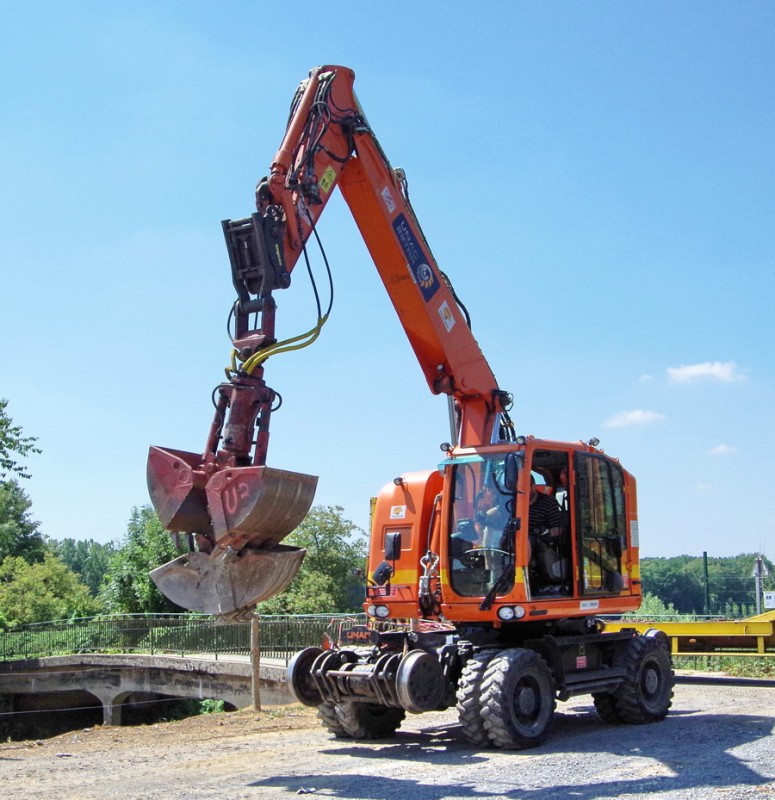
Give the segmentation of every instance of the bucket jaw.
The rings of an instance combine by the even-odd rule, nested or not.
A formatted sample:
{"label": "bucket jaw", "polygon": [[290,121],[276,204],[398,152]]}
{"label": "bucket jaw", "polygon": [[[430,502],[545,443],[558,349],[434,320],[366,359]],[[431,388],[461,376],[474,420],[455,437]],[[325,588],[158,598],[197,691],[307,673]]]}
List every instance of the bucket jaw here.
{"label": "bucket jaw", "polygon": [[269,549],[244,549],[239,553],[218,548],[211,554],[195,552],[181,556],[149,573],[156,586],[174,603],[190,610],[220,616],[230,621],[248,616],[257,604],[283,591],[295,576],[306,554],[304,549],[282,545]]}
{"label": "bucket jaw", "polygon": [[306,550],[281,544],[282,540],[302,522],[312,504],[317,483],[317,477],[263,466],[218,466],[197,454],[152,446],[149,451],[147,477],[151,499],[161,522],[170,532],[194,533],[200,550],[179,557],[151,572],[152,579],[166,597],[184,608],[233,619],[252,611],[256,604],[283,591],[298,572]]}

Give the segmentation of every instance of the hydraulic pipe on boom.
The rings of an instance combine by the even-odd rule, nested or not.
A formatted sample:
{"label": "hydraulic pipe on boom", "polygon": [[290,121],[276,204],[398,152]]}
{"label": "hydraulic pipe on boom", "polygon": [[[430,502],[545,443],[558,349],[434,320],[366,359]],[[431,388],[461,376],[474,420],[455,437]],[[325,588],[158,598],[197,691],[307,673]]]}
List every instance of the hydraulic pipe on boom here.
{"label": "hydraulic pipe on boom", "polygon": [[283,539],[302,522],[314,499],[317,477],[272,468],[266,465],[270,420],[278,395],[263,380],[267,359],[315,341],[328,315],[321,312],[316,326],[301,337],[277,341],[275,329],[276,304],[272,292],[290,287],[292,273],[336,185],[340,188],[375,264],[432,392],[450,396],[458,445],[476,446],[514,437],[507,411],[512,398],[501,390],[474,337],[449,280],[438,268],[409,202],[403,171],[392,168],[367,122],[353,90],[354,73],[346,67],[328,65],[314,69],[296,91],[285,135],[268,172],[256,188],[256,211],[250,218],[223,223],[237,297],[234,307],[233,363],[226,382],[218,386],[215,413],[202,454],[151,446],[147,471],[150,495],[162,524],[170,531],[192,534],[197,549],[155,570],[151,575],[165,595],[183,607],[233,618],[249,611],[259,602],[283,590],[299,569],[305,551],[281,544]]}

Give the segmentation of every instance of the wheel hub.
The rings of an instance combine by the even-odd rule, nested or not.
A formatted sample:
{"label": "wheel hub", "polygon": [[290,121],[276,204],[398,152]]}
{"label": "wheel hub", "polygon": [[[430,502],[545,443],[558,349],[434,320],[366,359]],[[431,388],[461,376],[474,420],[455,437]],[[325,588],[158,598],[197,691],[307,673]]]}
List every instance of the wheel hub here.
{"label": "wheel hub", "polygon": [[657,670],[653,668],[649,668],[644,672],[643,681],[643,685],[645,692],[649,695],[653,695],[658,690],[660,681]]}
{"label": "wheel hub", "polygon": [[536,712],[538,705],[538,697],[533,687],[527,686],[523,686],[518,691],[516,699],[516,709],[519,715],[523,717],[532,717]]}

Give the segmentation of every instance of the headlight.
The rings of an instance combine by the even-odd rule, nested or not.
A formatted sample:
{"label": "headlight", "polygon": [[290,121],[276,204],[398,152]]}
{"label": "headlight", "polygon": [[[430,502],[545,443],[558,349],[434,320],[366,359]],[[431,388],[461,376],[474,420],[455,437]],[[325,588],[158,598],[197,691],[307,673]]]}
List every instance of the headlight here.
{"label": "headlight", "polygon": [[525,615],[525,609],[521,606],[516,606],[512,607],[508,606],[499,607],[497,614],[500,620],[505,622],[512,621],[516,619],[522,619]]}
{"label": "headlight", "polygon": [[385,619],[389,616],[390,612],[389,607],[382,605],[377,605],[374,610],[374,614],[377,618],[381,619]]}
{"label": "headlight", "polygon": [[376,615],[376,609],[375,605],[372,604],[367,607],[367,615],[373,617]]}

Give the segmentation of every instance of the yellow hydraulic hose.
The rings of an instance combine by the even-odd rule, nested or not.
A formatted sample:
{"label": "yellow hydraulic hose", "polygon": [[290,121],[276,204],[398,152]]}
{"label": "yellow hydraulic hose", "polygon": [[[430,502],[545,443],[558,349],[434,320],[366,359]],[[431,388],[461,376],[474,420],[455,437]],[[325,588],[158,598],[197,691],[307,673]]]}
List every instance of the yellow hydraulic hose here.
{"label": "yellow hydraulic hose", "polygon": [[[277,343],[258,352],[246,359],[242,366],[243,371],[250,374],[261,364],[272,355],[303,349],[313,343],[319,336],[323,326],[328,319],[328,315],[319,318],[316,326],[304,333]],[[236,351],[232,351],[231,371],[236,373]]]}

